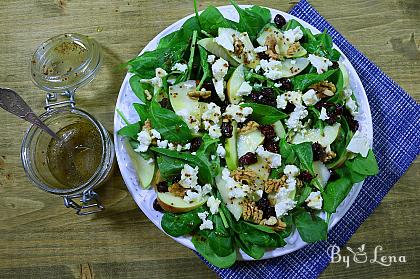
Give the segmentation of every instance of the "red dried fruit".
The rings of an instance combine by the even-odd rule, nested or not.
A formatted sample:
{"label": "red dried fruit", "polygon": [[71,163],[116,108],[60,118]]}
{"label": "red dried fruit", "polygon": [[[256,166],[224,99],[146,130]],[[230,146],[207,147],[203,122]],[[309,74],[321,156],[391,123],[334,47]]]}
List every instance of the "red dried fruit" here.
{"label": "red dried fruit", "polygon": [[265,140],[263,144],[265,150],[266,150],[273,153],[279,153],[279,146],[278,142],[271,140]]}
{"label": "red dried fruit", "polygon": [[160,182],[156,185],[158,193],[159,192],[168,192],[168,183],[166,181],[162,181]]}
{"label": "red dried fruit", "polygon": [[190,143],[191,143],[190,150],[192,152],[194,152],[198,150],[201,145],[203,141],[202,138],[196,137],[198,138],[193,138]]}
{"label": "red dried fruit", "polygon": [[228,138],[232,137],[233,130],[233,126],[232,126],[231,122],[223,122],[221,125],[221,131],[222,135],[226,138]]}
{"label": "red dried fruit", "polygon": [[153,207],[156,211],[163,212],[164,212],[163,208],[162,208],[158,202],[158,201],[156,198],[153,203]]}
{"label": "red dried fruit", "polygon": [[324,147],[320,144],[316,142],[312,144],[313,158],[314,161],[318,161],[325,157],[326,156],[326,152]]}
{"label": "red dried fruit", "polygon": [[247,152],[247,153],[240,157],[238,161],[241,166],[253,164],[257,162],[257,156],[256,154],[251,152]]}
{"label": "red dried fruit", "polygon": [[276,134],[273,126],[271,125],[262,125],[258,127],[261,132],[265,137],[265,139],[272,139],[276,137]]}
{"label": "red dried fruit", "polygon": [[299,174],[298,178],[304,182],[310,182],[313,178],[313,176],[307,171],[303,171]]}
{"label": "red dried fruit", "polygon": [[286,19],[280,14],[277,14],[274,19],[274,22],[278,28],[282,28],[286,23]]}

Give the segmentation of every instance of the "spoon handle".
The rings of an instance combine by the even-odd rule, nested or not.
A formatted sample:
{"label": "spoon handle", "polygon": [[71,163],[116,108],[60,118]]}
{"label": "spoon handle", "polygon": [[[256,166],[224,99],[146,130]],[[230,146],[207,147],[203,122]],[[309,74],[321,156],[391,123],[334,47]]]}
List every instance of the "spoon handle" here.
{"label": "spoon handle", "polygon": [[10,89],[6,89],[0,88],[0,107],[13,114],[37,126],[47,132],[49,135],[59,141],[59,138],[48,126],[44,124],[32,110],[26,102],[14,91]]}

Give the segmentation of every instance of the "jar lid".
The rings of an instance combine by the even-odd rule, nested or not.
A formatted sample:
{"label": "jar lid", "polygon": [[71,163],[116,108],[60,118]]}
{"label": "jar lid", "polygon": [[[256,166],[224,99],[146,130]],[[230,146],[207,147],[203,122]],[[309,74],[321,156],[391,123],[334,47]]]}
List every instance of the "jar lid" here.
{"label": "jar lid", "polygon": [[73,33],[71,34],[64,34],[51,38],[40,45],[33,55],[30,64],[31,77],[35,85],[46,91],[56,93],[70,92],[83,85],[91,81],[95,76],[102,62],[102,54],[99,44],[92,38],[82,35]]}

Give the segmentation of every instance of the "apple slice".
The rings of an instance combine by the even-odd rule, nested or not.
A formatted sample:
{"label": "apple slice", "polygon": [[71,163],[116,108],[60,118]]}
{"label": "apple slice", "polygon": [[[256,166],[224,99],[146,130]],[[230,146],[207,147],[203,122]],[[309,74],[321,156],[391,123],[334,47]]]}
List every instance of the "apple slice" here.
{"label": "apple slice", "polygon": [[200,46],[204,47],[207,51],[213,54],[218,57],[220,57],[228,61],[229,65],[235,66],[235,67],[239,65],[238,61],[237,61],[233,58],[232,57],[227,50],[215,42],[214,38],[205,38],[203,39],[202,39],[197,42]]}
{"label": "apple slice", "polygon": [[264,135],[258,130],[257,130],[244,134],[242,134],[238,136],[237,145],[237,154],[238,158],[242,157],[246,153],[250,152],[254,153],[256,150],[258,146],[262,144],[264,140]]}
{"label": "apple slice", "polygon": [[282,123],[281,120],[276,121],[273,125],[274,127],[274,130],[277,136],[282,139],[282,138],[286,137],[286,132]]}
{"label": "apple slice", "polygon": [[325,126],[322,133],[320,129],[310,129],[307,133],[302,135],[301,133],[296,134],[293,138],[292,141],[293,144],[298,144],[304,142],[313,142],[313,143],[317,142],[321,144],[321,145],[325,147],[330,144],[334,142],[338,135],[341,124],[339,123],[335,123],[334,125],[330,126]]}
{"label": "apple slice", "polygon": [[323,187],[326,185],[331,175],[329,170],[322,162],[318,161],[314,161],[313,164],[314,173],[316,174],[316,178]]}
{"label": "apple slice", "polygon": [[216,186],[221,196],[223,201],[228,209],[232,214],[235,218],[237,220],[239,220],[242,215],[242,207],[240,204],[241,200],[239,199],[235,199],[231,200],[229,197],[229,190],[226,184],[226,181],[222,179],[222,175],[220,175],[215,178]]}
{"label": "apple slice", "polygon": [[253,164],[247,166],[246,169],[249,169],[255,172],[257,176],[256,178],[256,182],[255,182],[257,186],[263,186],[265,180],[267,180],[269,176],[271,168],[270,167],[268,163],[259,156],[257,156],[257,162]]}
{"label": "apple slice", "polygon": [[231,104],[238,104],[242,99],[242,97],[237,95],[237,93],[243,82],[245,81],[244,76],[244,68],[243,64],[240,64],[232,74],[230,78],[227,83],[227,93],[229,100]]}
{"label": "apple slice", "polygon": [[166,211],[174,213],[181,213],[190,211],[199,207],[206,203],[208,196],[205,196],[202,200],[195,202],[190,203],[185,201],[184,200],[183,198],[176,196],[169,192],[158,192],[157,195],[157,199],[160,206]]}
{"label": "apple slice", "polygon": [[232,133],[232,137],[226,139],[225,144],[226,155],[225,156],[226,164],[229,170],[234,170],[238,168],[238,164],[237,143],[237,125],[236,121],[232,121],[233,132]]}
{"label": "apple slice", "polygon": [[129,156],[131,160],[133,166],[135,170],[139,181],[142,188],[147,190],[150,186],[152,182],[154,175],[155,167],[155,163],[150,163],[139,154],[133,150],[127,138],[124,142],[127,153]]}
{"label": "apple slice", "polygon": [[339,67],[342,73],[343,77],[343,88],[347,88],[349,85],[349,77],[348,72],[345,66],[340,61],[339,66]]}

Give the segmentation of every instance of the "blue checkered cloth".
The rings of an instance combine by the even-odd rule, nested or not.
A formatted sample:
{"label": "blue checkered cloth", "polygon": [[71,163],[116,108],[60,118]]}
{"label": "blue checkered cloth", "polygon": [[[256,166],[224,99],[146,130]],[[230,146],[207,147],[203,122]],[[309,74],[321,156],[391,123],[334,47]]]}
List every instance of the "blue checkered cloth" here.
{"label": "blue checkered cloth", "polygon": [[221,278],[316,278],[328,265],[331,259],[326,249],[333,244],[344,246],[357,229],[379,204],[390,189],[404,173],[420,152],[420,106],[397,84],[353,46],[339,33],[306,1],[302,0],[289,12],[294,15],[321,30],[327,29],[334,42],[345,54],[351,62],[360,77],[366,91],[372,113],[374,140],[373,148],[379,164],[380,172],[377,176],[367,178],[356,200],[347,213],[335,227],[329,232],[327,241],[312,244],[290,254],[269,260],[245,262],[240,262],[228,269],[220,269],[209,264],[204,260]]}

